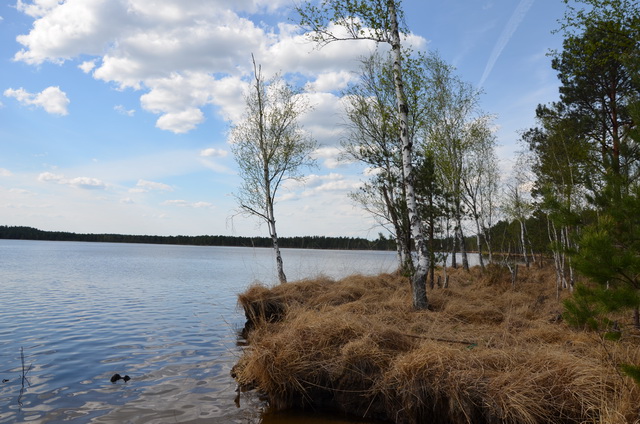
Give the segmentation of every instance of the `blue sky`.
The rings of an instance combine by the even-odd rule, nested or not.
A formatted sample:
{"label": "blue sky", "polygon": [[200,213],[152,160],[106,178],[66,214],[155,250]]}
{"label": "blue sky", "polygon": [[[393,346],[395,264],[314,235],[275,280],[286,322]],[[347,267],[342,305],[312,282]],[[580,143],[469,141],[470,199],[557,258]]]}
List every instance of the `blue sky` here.
{"label": "blue sky", "polygon": [[[311,235],[376,237],[380,228],[346,196],[362,182],[362,167],[338,162],[342,121],[339,94],[358,69],[358,57],[366,54],[374,47],[366,42],[330,45],[319,51],[307,42],[294,25],[288,0],[20,0],[3,3],[0,13],[0,225],[25,225],[53,231],[171,235],[185,234],[266,235],[267,230],[254,219],[235,215],[236,206],[233,195],[240,183],[227,139],[228,127],[242,115],[243,95],[251,69],[252,52],[268,74],[280,72],[307,86],[314,110],[303,118],[303,124],[319,142],[318,168],[309,171],[306,184],[288,184],[275,207],[280,236]],[[509,173],[518,144],[518,132],[533,125],[536,105],[558,99],[558,82],[546,53],[561,46],[561,35],[551,33],[566,8],[562,0],[405,0],[403,4],[414,48],[437,50],[463,80],[482,88],[481,108],[495,116],[498,153],[504,171]]]}

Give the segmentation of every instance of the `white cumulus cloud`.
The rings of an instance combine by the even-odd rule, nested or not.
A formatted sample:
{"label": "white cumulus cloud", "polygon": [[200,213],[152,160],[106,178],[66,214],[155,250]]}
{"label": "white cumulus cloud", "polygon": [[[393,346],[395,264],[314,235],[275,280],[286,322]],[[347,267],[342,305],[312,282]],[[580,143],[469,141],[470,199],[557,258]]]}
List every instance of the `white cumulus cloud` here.
{"label": "white cumulus cloud", "polygon": [[42,173],[38,176],[38,180],[44,182],[60,182],[64,179],[64,175],[58,174],[54,174],[50,172],[44,172],[46,173]]}
{"label": "white cumulus cloud", "polygon": [[127,116],[132,117],[135,115],[135,110],[133,109],[128,110],[122,105],[116,105],[114,108],[114,110],[120,114]]}
{"label": "white cumulus cloud", "polygon": [[34,0],[30,2],[26,2],[22,0],[18,0],[16,5],[17,9],[32,17],[41,17],[45,15],[60,4],[58,0]]}
{"label": "white cumulus cloud", "polygon": [[350,82],[356,78],[356,74],[344,70],[337,72],[329,72],[320,74],[314,81],[307,84],[306,89],[313,92],[330,92],[345,89]]}
{"label": "white cumulus cloud", "polygon": [[56,86],[51,86],[38,93],[31,93],[22,88],[17,89],[9,88],[4,91],[4,96],[15,98],[20,104],[28,106],[34,106],[43,108],[47,113],[59,115],[63,116],[68,114],[68,106],[70,101],[67,97],[66,93]]}
{"label": "white cumulus cloud", "polygon": [[97,190],[102,190],[107,188],[107,184],[100,179],[89,177],[77,177],[69,179],[62,174],[56,174],[49,172],[39,174],[38,181],[45,182],[51,182],[82,189]]}
{"label": "white cumulus cloud", "polygon": [[173,188],[167,184],[140,179],[136,185],[137,191],[144,191],[144,192],[152,190],[161,191],[173,191]]}
{"label": "white cumulus cloud", "polygon": [[68,184],[75,187],[85,189],[106,189],[106,184],[102,181],[96,178],[86,177],[77,177],[67,181]]}
{"label": "white cumulus cloud", "polygon": [[206,148],[208,149],[204,149],[200,152],[200,156],[205,157],[225,157],[228,155],[228,151],[220,149],[210,148]]}
{"label": "white cumulus cloud", "polygon": [[314,157],[323,161],[324,166],[330,169],[334,169],[338,167],[347,163],[346,161],[342,161],[340,157],[341,153],[340,149],[336,147],[321,147],[316,150],[313,154]]}
{"label": "white cumulus cloud", "polygon": [[96,65],[95,60],[90,60],[92,61],[85,61],[81,63],[78,67],[80,69],[85,73],[89,73],[90,72],[94,69]]}
{"label": "white cumulus cloud", "polygon": [[323,93],[317,92],[307,94],[306,96],[312,109],[302,116],[300,121],[305,130],[309,131],[321,146],[338,145],[344,126],[344,109],[340,97],[331,93]]}
{"label": "white cumulus cloud", "polygon": [[199,124],[204,121],[204,114],[199,108],[190,108],[183,111],[163,114],[156,122],[156,127],[173,132],[177,134],[186,133],[195,128]]}
{"label": "white cumulus cloud", "polygon": [[[378,47],[375,43],[362,41],[331,44],[319,50],[295,25],[282,23],[271,26],[262,21],[263,13],[276,14],[284,18],[290,11],[291,0],[65,0],[18,0],[16,9],[34,19],[29,31],[16,38],[22,47],[14,56],[14,60],[36,65],[48,62],[63,64],[67,61],[77,60],[82,71],[96,79],[113,84],[120,89],[140,90],[140,102],[143,109],[158,115],[155,127],[176,133],[187,133],[205,121],[205,111],[210,110],[233,123],[241,117],[244,106],[244,95],[252,71],[251,54],[262,65],[265,76],[283,72],[301,85],[309,82],[308,87],[321,95],[341,90],[350,80],[352,71],[358,68],[357,57],[366,55]],[[408,45],[419,50],[427,45],[424,38],[410,34],[406,41]],[[58,102],[48,101],[49,110],[66,111],[66,104],[59,97]],[[319,141],[335,142],[335,132],[318,134]],[[325,129],[336,127],[332,124],[320,126]]]}

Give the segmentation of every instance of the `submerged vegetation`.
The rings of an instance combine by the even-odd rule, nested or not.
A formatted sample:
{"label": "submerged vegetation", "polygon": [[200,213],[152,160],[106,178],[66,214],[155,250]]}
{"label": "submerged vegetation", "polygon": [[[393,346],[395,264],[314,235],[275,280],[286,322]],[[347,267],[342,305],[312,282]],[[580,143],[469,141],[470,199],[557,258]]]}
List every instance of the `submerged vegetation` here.
{"label": "submerged vegetation", "polygon": [[640,332],[631,324],[631,315],[617,316],[615,330],[620,334],[614,341],[603,333],[572,330],[562,319],[564,291],[557,297],[555,272],[551,267],[522,269],[515,284],[507,268],[491,265],[483,272],[478,266],[469,271],[449,269],[449,288],[431,290],[429,311],[418,311],[411,307],[411,292],[408,278],[395,274],[375,276],[352,276],[339,281],[320,278],[268,288],[260,285],[252,286],[238,297],[248,319],[246,337],[249,344],[232,373],[242,387],[256,389],[267,396],[271,409],[329,409],[367,418],[400,423],[640,423],[640,386],[623,371],[628,364],[640,364]]}

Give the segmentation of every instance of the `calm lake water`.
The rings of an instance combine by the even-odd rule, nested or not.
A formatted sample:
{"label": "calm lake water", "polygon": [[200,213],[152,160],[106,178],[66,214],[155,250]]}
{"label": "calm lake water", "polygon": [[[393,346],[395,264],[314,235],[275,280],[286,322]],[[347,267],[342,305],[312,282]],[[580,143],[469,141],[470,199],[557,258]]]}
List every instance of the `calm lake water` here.
{"label": "calm lake water", "polygon": [[[236,336],[244,321],[242,311],[237,308],[236,296],[255,280],[274,285],[276,273],[271,249],[0,240],[0,418],[0,423],[28,422],[33,423],[294,423],[312,422],[317,424],[346,422],[325,417],[286,415],[262,415],[260,402],[250,395],[243,395],[238,408],[235,403],[235,384],[229,374],[240,353]],[[333,251],[283,249],[285,271],[290,281],[321,275],[338,278],[354,273],[375,274],[392,270],[396,266],[395,252]],[[131,381],[111,383],[110,378],[115,373],[131,376]],[[27,373],[23,382],[23,362]]]}

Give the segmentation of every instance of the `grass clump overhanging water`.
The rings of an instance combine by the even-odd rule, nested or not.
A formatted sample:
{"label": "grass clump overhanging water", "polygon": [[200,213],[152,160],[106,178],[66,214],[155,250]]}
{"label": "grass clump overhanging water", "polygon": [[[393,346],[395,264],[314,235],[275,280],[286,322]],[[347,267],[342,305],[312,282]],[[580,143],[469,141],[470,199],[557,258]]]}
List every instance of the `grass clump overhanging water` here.
{"label": "grass clump overhanging water", "polygon": [[621,364],[640,364],[640,338],[621,320],[623,331],[619,340],[610,342],[596,333],[573,331],[562,321],[562,299],[557,299],[554,272],[550,269],[523,269],[514,287],[508,271],[492,265],[488,270],[450,270],[450,288],[429,290],[431,311],[412,310],[409,281],[399,275],[353,276],[337,281],[321,278],[280,285],[270,288],[254,285],[238,297],[249,322],[245,336],[249,344],[232,372],[241,386],[255,389],[267,396],[271,408],[278,410],[293,408],[329,409],[367,418],[403,423],[640,423],[640,388],[620,370]]}

